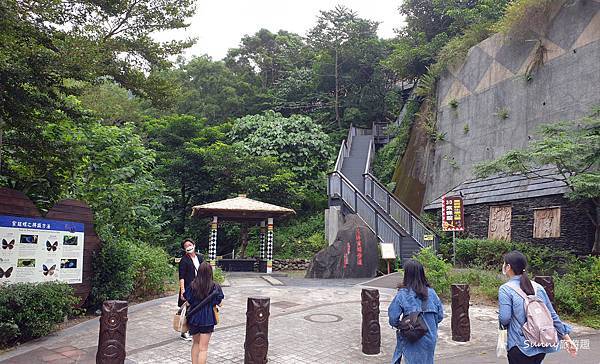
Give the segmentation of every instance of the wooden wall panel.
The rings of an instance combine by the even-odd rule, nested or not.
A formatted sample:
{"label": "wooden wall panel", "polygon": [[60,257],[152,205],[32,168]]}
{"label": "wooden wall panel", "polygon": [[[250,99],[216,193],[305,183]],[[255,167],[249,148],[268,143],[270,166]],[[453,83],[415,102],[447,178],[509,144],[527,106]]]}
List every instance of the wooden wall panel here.
{"label": "wooden wall panel", "polygon": [[534,223],[533,238],[551,238],[560,237],[560,207],[554,207],[552,208],[543,208],[534,210]]}
{"label": "wooden wall panel", "polygon": [[82,284],[72,284],[75,293],[80,299],[79,305],[82,305],[88,297],[91,290],[91,282],[93,274],[93,268],[92,264],[93,256],[98,253],[101,247],[101,242],[94,229],[93,217],[93,213],[88,205],[83,201],[68,199],[62,200],[56,203],[48,212],[45,216],[41,214],[33,202],[22,192],[6,188],[0,188],[0,215],[10,215],[37,218],[44,218],[68,221],[79,222],[84,224],[84,233],[85,235],[84,244],[83,269]]}
{"label": "wooden wall panel", "polygon": [[504,205],[502,206],[491,206],[489,216],[488,239],[501,240],[511,240],[511,205]]}

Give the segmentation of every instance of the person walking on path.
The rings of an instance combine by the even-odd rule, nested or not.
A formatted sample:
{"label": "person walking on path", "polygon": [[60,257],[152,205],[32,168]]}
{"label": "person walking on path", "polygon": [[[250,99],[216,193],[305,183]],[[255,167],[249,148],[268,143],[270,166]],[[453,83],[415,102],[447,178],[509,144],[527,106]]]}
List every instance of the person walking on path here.
{"label": "person walking on path", "polygon": [[[403,265],[404,273],[403,282],[388,309],[389,322],[392,327],[400,328],[397,332],[397,343],[391,364],[399,364],[403,356],[406,364],[432,364],[434,360],[434,355],[437,339],[438,326],[444,317],[442,304],[434,289],[431,288],[426,278],[422,264],[415,260],[409,259]],[[425,326],[421,337],[417,339],[411,338],[403,332],[401,322],[416,316],[411,314],[422,312],[422,316],[417,315]]]}
{"label": "person walking on path", "polygon": [[[179,263],[179,287],[178,306],[181,307],[186,301],[184,294],[189,288],[196,276],[198,268],[203,261],[203,258],[201,254],[196,253],[195,242],[191,239],[187,238],[182,241],[181,246],[184,251],[184,254]],[[192,340],[191,336],[187,333],[182,333],[181,337],[186,340]]]}
{"label": "person walking on path", "polygon": [[207,360],[208,347],[211,335],[217,322],[214,306],[221,304],[224,297],[221,287],[213,281],[213,270],[210,264],[206,262],[202,262],[199,267],[197,276],[193,281],[188,291],[187,289],[184,295],[190,305],[189,309],[192,313],[188,318],[189,333],[193,336],[193,344],[191,350],[192,364],[205,364]]}
{"label": "person walking on path", "polygon": [[[546,354],[558,351],[560,346],[558,339],[562,339],[567,350],[574,358],[577,354],[577,349],[569,334],[572,330],[570,326],[562,322],[553,307],[546,292],[542,286],[529,279],[526,271],[527,259],[521,252],[515,250],[504,255],[504,260],[501,272],[509,277],[509,281],[499,288],[499,321],[502,326],[507,327],[508,333],[507,337],[508,363],[513,364],[538,364],[542,362]],[[545,339],[549,343],[543,344],[531,342],[525,334],[523,329],[528,317],[532,318],[532,323],[536,320],[542,321],[546,316],[550,328],[542,327],[543,331],[556,335],[556,344],[550,344],[551,339]],[[533,311],[526,309],[525,296],[536,296],[549,311],[544,314],[540,308]],[[531,305],[533,301],[529,300],[527,304]],[[552,330],[552,325],[556,331]]]}

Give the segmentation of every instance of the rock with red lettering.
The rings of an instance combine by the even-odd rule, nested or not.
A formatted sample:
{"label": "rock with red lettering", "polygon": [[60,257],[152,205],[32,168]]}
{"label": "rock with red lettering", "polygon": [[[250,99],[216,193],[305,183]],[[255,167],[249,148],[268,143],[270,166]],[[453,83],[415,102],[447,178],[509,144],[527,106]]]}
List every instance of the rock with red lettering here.
{"label": "rock with red lettering", "polygon": [[365,224],[362,219],[355,215],[348,215],[344,223],[338,232],[335,242],[328,247],[318,252],[310,263],[306,276],[308,278],[364,278],[375,277],[378,265],[379,259],[378,241],[375,235]]}

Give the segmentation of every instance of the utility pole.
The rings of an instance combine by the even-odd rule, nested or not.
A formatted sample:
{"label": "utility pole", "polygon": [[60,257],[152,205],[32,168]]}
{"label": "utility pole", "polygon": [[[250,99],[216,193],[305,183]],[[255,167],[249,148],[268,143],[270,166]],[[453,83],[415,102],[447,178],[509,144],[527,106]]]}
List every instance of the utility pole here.
{"label": "utility pole", "polygon": [[342,129],[340,117],[339,112],[339,84],[338,63],[338,45],[336,45],[335,50],[335,104],[336,120],[338,127],[339,131],[340,130]]}

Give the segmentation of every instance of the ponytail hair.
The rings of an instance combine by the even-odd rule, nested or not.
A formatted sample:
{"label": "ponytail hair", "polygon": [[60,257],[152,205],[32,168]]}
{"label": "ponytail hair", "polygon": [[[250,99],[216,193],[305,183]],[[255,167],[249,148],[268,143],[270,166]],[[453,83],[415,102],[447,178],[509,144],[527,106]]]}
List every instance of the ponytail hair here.
{"label": "ponytail hair", "polygon": [[510,265],[513,271],[517,275],[521,275],[520,282],[520,288],[528,295],[534,295],[535,291],[526,271],[527,263],[527,259],[524,254],[516,250],[505,254],[504,257],[504,262],[509,265]]}

